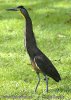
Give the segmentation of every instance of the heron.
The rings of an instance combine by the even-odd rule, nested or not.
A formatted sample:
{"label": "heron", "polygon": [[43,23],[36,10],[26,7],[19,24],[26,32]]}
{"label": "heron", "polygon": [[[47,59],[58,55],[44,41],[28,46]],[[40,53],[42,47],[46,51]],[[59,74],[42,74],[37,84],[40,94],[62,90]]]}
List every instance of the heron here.
{"label": "heron", "polygon": [[50,77],[57,82],[58,82],[62,79],[61,78],[59,73],[49,58],[38,48],[34,34],[33,29],[32,21],[29,14],[27,10],[24,6],[18,6],[18,7],[6,9],[9,11],[20,11],[21,13],[25,18],[26,25],[25,32],[25,44],[26,50],[29,56],[32,66],[36,73],[38,77],[38,81],[35,88],[35,93],[37,90],[38,86],[40,82],[40,73],[42,73],[45,79],[46,83],[46,92],[48,92],[48,75]]}

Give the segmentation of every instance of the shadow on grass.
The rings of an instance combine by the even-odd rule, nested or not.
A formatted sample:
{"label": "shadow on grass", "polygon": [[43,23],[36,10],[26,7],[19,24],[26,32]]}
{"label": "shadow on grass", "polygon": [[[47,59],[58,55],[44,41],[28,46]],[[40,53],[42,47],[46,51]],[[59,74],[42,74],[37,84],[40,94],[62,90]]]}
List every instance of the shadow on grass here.
{"label": "shadow on grass", "polygon": [[54,88],[49,90],[51,93],[51,91],[55,91],[57,93],[65,93],[70,94],[71,93],[71,89],[70,85],[71,85],[69,81],[67,80],[70,80],[69,75],[68,78],[64,77],[65,78],[61,80],[60,84],[57,84],[59,85]]}
{"label": "shadow on grass", "polygon": [[50,91],[54,91],[59,93],[60,91],[60,93],[63,92],[67,93],[71,93],[71,87],[70,89],[68,85],[64,85],[66,86],[62,86],[58,88],[52,89],[50,89]]}

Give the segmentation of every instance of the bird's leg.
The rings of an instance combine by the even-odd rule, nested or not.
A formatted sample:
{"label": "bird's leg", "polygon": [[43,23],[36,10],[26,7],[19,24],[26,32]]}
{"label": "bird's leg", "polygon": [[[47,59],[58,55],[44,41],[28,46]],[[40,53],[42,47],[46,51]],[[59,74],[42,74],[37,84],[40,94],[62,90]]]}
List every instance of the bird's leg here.
{"label": "bird's leg", "polygon": [[37,74],[38,78],[38,82],[36,86],[35,91],[36,92],[39,84],[40,82],[40,76],[38,72]]}
{"label": "bird's leg", "polygon": [[46,87],[46,92],[48,92],[48,80],[47,75],[45,75]]}

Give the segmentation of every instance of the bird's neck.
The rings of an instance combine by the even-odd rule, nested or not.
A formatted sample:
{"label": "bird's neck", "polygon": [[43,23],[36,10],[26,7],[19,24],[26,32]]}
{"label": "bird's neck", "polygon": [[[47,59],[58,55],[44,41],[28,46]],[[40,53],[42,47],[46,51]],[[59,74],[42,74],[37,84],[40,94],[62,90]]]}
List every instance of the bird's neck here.
{"label": "bird's neck", "polygon": [[26,48],[28,49],[32,48],[30,49],[33,50],[31,49],[36,47],[36,42],[35,37],[33,31],[32,22],[29,16],[26,18],[26,29],[25,36]]}
{"label": "bird's neck", "polygon": [[33,30],[32,22],[29,16],[28,18],[27,16],[26,21],[26,35],[30,36],[31,37]]}

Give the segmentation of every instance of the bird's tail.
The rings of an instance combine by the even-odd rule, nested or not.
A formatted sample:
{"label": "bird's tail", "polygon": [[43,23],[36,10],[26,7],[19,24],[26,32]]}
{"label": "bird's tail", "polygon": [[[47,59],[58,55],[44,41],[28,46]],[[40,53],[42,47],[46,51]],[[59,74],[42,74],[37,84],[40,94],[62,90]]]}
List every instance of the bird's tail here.
{"label": "bird's tail", "polygon": [[59,82],[61,79],[60,75],[57,70],[55,73],[51,73],[54,75],[50,76],[57,82]]}

